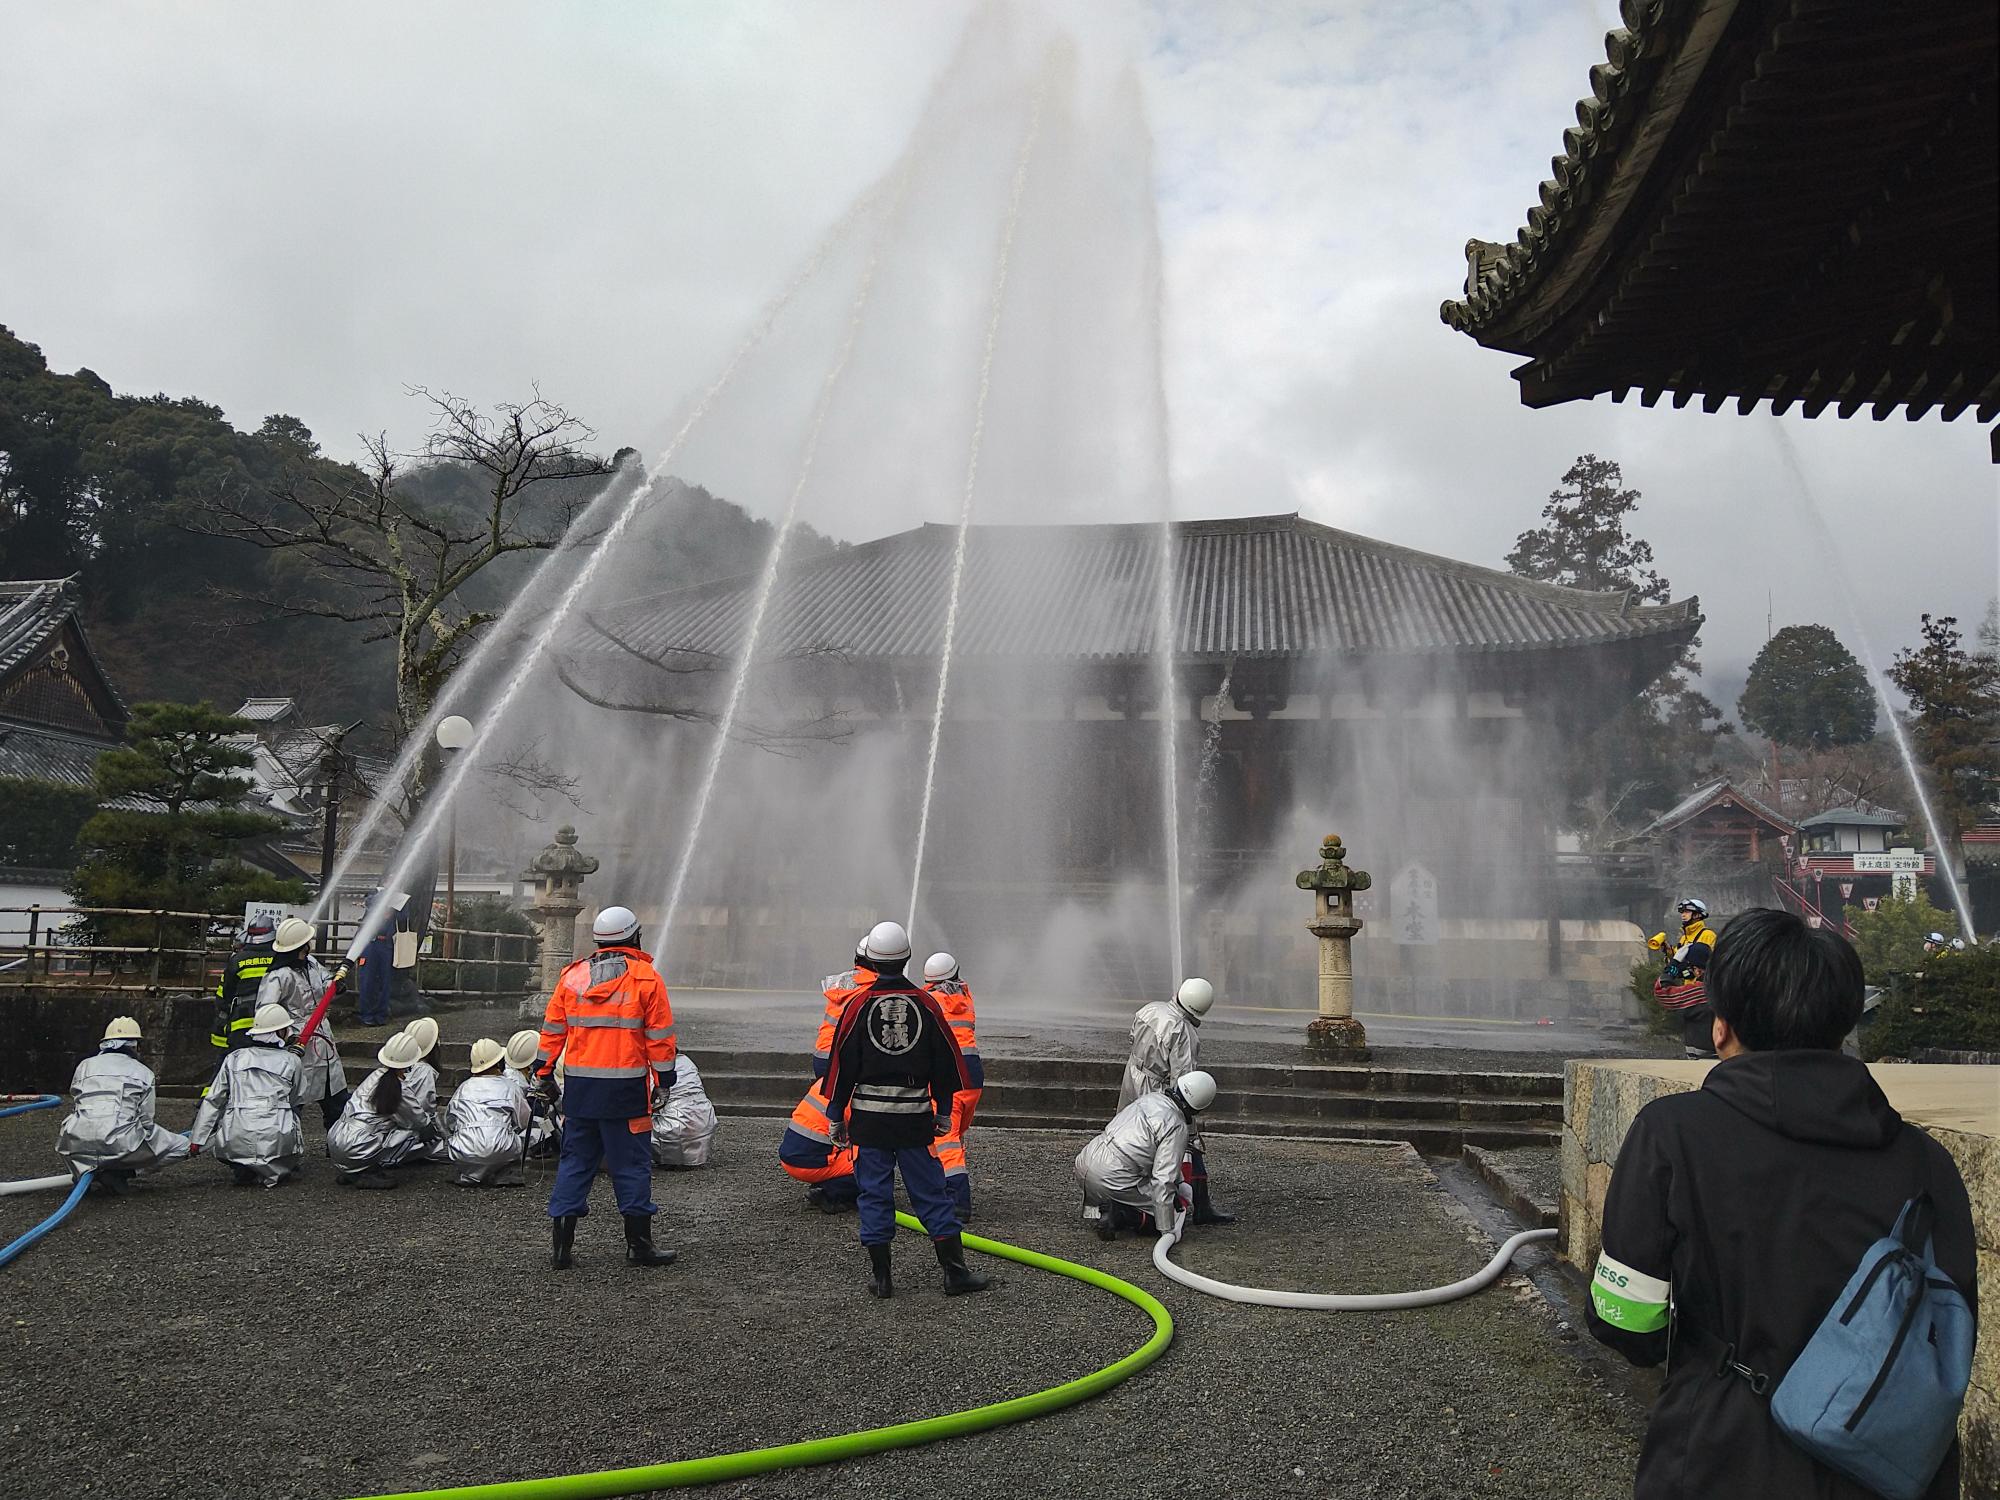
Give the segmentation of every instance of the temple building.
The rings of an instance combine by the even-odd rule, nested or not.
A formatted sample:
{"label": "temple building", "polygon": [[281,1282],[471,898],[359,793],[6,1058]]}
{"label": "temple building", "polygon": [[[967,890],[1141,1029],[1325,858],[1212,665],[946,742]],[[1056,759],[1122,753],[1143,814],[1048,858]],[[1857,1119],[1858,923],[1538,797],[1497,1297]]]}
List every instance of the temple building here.
{"label": "temple building", "polygon": [[1532,408],[1608,394],[1720,407],[1820,413],[1956,417],[1972,409],[1983,424],[2000,414],[2000,141],[1996,133],[2000,8],[1984,4],[1884,5],[1871,0],[1625,0],[1605,52],[1525,222],[1510,242],[1469,241],[1464,298],[1444,303],[1441,318],[1481,344],[1525,359],[1512,373]]}
{"label": "temple building", "polygon": [[[1171,696],[1181,874],[1190,933],[1215,932],[1232,911],[1288,911],[1291,873],[1328,824],[1378,872],[1380,916],[1400,890],[1422,892],[1424,923],[1597,915],[1559,909],[1554,873],[1557,746],[1616,711],[1671,665],[1702,622],[1694,599],[1659,605],[1537,582],[1283,516],[1174,523]],[[974,526],[964,556],[924,892],[940,927],[1032,929],[1064,905],[1110,904],[1121,885],[1165,890],[1164,745],[1160,525]],[[759,789],[723,793],[737,838],[703,834],[710,920],[765,906],[830,932],[820,943],[837,949],[862,914],[852,879],[828,884],[818,858],[772,859],[824,823],[896,821],[904,843],[915,831],[947,625],[956,529],[931,524],[784,568],[764,616],[747,712],[763,737],[797,735],[783,758],[737,749],[730,759]],[[715,711],[756,604],[756,579],[735,579],[633,600],[604,611],[567,654],[566,677],[596,702]],[[838,783],[841,761],[879,756],[887,793],[805,813],[798,800]],[[688,801],[701,757],[673,756],[663,806]],[[676,935],[678,955],[702,948]]]}

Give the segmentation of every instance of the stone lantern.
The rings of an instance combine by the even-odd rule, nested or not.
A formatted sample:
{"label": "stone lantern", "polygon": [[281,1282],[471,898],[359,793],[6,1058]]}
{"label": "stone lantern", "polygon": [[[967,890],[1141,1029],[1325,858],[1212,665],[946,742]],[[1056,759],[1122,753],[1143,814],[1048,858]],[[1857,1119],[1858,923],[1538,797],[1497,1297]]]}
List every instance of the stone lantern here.
{"label": "stone lantern", "polygon": [[576,919],[582,910],[581,885],[584,878],[599,869],[599,860],[577,849],[578,832],[572,825],[559,827],[554,842],[537,855],[523,877],[536,883],[536,892],[529,914],[540,934],[540,991],[528,1001],[539,1017],[541,999],[552,993],[561,973],[574,957]]}
{"label": "stone lantern", "polygon": [[1319,939],[1318,988],[1318,1017],[1308,1026],[1307,1045],[1312,1050],[1338,1054],[1343,1060],[1364,1061],[1369,1057],[1364,1027],[1354,1018],[1351,941],[1364,925],[1353,911],[1353,893],[1369,889],[1373,881],[1367,872],[1349,868],[1344,861],[1344,846],[1338,835],[1330,835],[1322,841],[1319,864],[1296,875],[1297,887],[1314,892],[1315,914],[1307,929]]}

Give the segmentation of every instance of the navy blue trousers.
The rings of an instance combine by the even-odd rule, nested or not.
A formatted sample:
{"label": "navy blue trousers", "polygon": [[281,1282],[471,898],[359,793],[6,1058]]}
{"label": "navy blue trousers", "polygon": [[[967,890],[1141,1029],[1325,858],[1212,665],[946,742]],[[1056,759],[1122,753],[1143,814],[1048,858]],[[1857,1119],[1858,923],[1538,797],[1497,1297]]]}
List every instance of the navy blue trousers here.
{"label": "navy blue trousers", "polygon": [[371,1026],[386,1024],[390,1017],[392,943],[379,937],[365,947],[360,964],[355,973],[359,1024]]}
{"label": "navy blue trousers", "polygon": [[855,1167],[861,1242],[865,1245],[889,1244],[896,1231],[894,1189],[896,1173],[899,1169],[913,1209],[933,1240],[959,1233],[960,1226],[941,1166],[926,1144],[899,1148],[858,1146]]}
{"label": "navy blue trousers", "polygon": [[550,1218],[587,1215],[589,1191],[601,1162],[611,1176],[620,1213],[625,1216],[652,1215],[657,1211],[650,1195],[652,1166],[648,1130],[632,1131],[628,1120],[569,1117],[564,1122],[561,1154],[548,1209]]}

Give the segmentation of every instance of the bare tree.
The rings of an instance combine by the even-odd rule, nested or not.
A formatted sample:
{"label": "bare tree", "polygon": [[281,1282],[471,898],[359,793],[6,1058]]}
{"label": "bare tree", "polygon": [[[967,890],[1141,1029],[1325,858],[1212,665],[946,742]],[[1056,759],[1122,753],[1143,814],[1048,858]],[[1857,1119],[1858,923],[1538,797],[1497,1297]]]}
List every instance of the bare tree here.
{"label": "bare tree", "polygon": [[[585,450],[596,432],[538,393],[526,403],[503,403],[487,412],[452,394],[413,389],[433,410],[433,427],[421,451],[397,454],[384,436],[364,439],[368,461],[361,467],[332,463],[304,451],[269,488],[221,490],[199,500],[181,524],[198,534],[243,541],[288,560],[283,591],[232,595],[286,617],[308,616],[350,622],[365,629],[364,639],[394,642],[397,722],[402,736],[416,731],[469,647],[500,610],[473,600],[480,574],[511,554],[548,551],[559,545],[598,487],[580,482],[611,474],[614,465]],[[478,499],[433,498],[440,486],[420,482],[437,469],[458,470]]]}

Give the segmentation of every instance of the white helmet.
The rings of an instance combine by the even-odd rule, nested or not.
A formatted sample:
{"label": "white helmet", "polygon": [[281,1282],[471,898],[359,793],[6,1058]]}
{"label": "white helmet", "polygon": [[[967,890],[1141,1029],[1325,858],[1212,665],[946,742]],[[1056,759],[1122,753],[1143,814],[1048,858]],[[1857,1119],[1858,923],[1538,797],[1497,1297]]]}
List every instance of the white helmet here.
{"label": "white helmet", "polygon": [[1205,1110],[1213,1104],[1217,1096],[1217,1085],[1211,1074],[1205,1071],[1196,1070],[1182,1075],[1176,1080],[1175,1090],[1189,1109],[1198,1112]]}
{"label": "white helmet", "polygon": [[470,1051],[470,1071],[475,1075],[488,1072],[500,1066],[506,1059],[506,1052],[499,1042],[490,1038],[479,1038],[472,1043]]}
{"label": "white helmet", "polygon": [[540,1044],[540,1034],[537,1030],[524,1028],[511,1035],[505,1047],[505,1057],[509,1066],[524,1072],[530,1068],[538,1056]]}
{"label": "white helmet", "polygon": [[1191,1015],[1198,1018],[1207,1014],[1214,1002],[1214,988],[1205,978],[1191,977],[1182,982],[1177,993],[1177,1003]]}
{"label": "white helmet", "polygon": [[1946,942],[1945,935],[1939,931],[1932,931],[1927,934],[1926,942],[1932,945],[1941,946]]}
{"label": "white helmet", "polygon": [[612,906],[602,910],[594,920],[592,930],[594,939],[601,945],[621,943],[632,939],[638,932],[640,925],[637,915],[629,908],[622,906]]}
{"label": "white helmet", "polygon": [[1691,897],[1681,899],[1676,906],[1676,911],[1693,910],[1697,916],[1705,919],[1709,914],[1709,909],[1705,901]]}
{"label": "white helmet", "polygon": [[420,1060],[423,1055],[418,1040],[407,1032],[399,1032],[389,1038],[378,1051],[377,1060],[382,1067],[395,1070],[406,1069]]}
{"label": "white helmet", "polygon": [[274,1002],[261,1005],[256,1011],[249,1034],[253,1036],[265,1036],[283,1033],[294,1025],[290,1012],[284,1005]]}
{"label": "white helmet", "polygon": [[924,964],[923,976],[926,983],[939,982],[957,978],[959,965],[955,957],[947,952],[939,952],[929,957]]}
{"label": "white helmet", "polygon": [[906,931],[901,924],[891,921],[884,921],[875,925],[870,931],[864,945],[864,951],[868,958],[888,961],[908,959],[911,955],[911,945]]}
{"label": "white helmet", "polygon": [[439,1034],[439,1025],[433,1017],[423,1016],[411,1020],[402,1030],[418,1044],[418,1059],[428,1056],[436,1046]]}
{"label": "white helmet", "polygon": [[280,954],[292,952],[308,947],[317,938],[317,929],[311,924],[296,917],[288,917],[279,925],[272,944],[274,952]]}
{"label": "white helmet", "polygon": [[137,1041],[141,1039],[142,1034],[139,1022],[132,1016],[119,1016],[113,1018],[108,1024],[103,1035],[103,1042],[121,1041]]}

